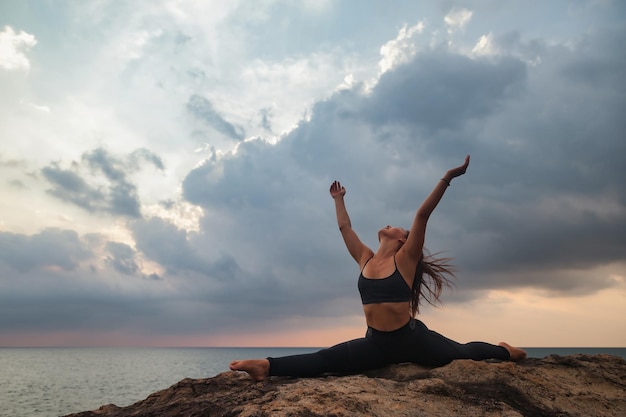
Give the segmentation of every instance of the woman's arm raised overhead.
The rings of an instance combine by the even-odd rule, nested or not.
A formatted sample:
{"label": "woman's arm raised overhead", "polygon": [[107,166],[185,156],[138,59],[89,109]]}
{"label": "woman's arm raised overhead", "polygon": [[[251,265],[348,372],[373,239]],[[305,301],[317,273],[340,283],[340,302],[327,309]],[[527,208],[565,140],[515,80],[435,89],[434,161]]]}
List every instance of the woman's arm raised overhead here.
{"label": "woman's arm raised overhead", "polygon": [[463,164],[446,172],[446,174],[439,180],[430,194],[424,201],[417,211],[416,215],[406,242],[401,249],[407,257],[417,262],[422,255],[422,251],[425,239],[426,225],[429,218],[443,196],[452,179],[459,176],[464,175],[469,164],[470,157],[467,155]]}
{"label": "woman's arm raised overhead", "polygon": [[363,244],[352,228],[350,219],[345,206],[344,197],[346,193],[346,189],[338,181],[334,181],[330,187],[330,196],[334,199],[338,226],[342,235],[346,246],[350,254],[361,267],[373,254],[372,250]]}

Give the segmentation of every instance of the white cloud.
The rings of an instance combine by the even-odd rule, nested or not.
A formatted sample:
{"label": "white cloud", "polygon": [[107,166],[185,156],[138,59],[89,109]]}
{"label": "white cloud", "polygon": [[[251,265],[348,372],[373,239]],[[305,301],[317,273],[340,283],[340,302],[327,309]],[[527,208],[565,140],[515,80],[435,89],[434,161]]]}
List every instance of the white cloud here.
{"label": "white cloud", "polygon": [[482,35],[472,50],[472,53],[477,56],[482,56],[495,55],[499,53],[498,48],[494,44],[493,39],[493,35],[491,32],[486,35]]}
{"label": "white cloud", "polygon": [[451,34],[459,30],[463,29],[472,18],[473,12],[467,9],[462,8],[460,9],[453,8],[444,18],[444,22],[448,28],[448,33]]}
{"label": "white cloud", "polygon": [[[163,5],[164,10],[176,19],[179,23],[196,25],[201,22],[205,22],[207,30],[212,26],[219,24],[241,6],[240,1],[234,0],[226,2],[219,0],[212,0],[199,2],[195,0],[168,0]],[[262,5],[255,4],[255,7],[250,8],[251,11],[263,14],[267,5],[261,4]],[[149,2],[151,7],[153,7],[152,2]]]}
{"label": "white cloud", "polygon": [[282,134],[291,129],[303,116],[314,102],[323,99],[345,81],[345,77],[355,69],[356,65],[350,56],[342,55],[335,52],[319,52],[300,57],[295,57],[276,62],[258,59],[243,68],[238,83],[242,92],[235,103],[230,99],[231,91],[219,91],[223,101],[229,104],[227,111],[240,115],[245,114],[247,119],[240,122],[255,123],[250,129],[250,136],[269,134],[260,128],[257,114],[261,108],[272,107],[271,129],[273,134]]}
{"label": "white cloud", "polygon": [[162,30],[158,30],[150,31],[142,30],[135,33],[128,34],[125,38],[118,39],[118,45],[114,44],[108,59],[119,59],[123,69],[129,60],[130,61],[141,58],[144,54],[144,49],[149,42],[153,39],[156,38],[162,34]]}
{"label": "white cloud", "polygon": [[46,113],[50,113],[51,110],[49,106],[43,105],[39,105],[34,103],[28,102],[22,99],[21,101],[20,99],[20,104],[24,105],[35,110]]}
{"label": "white cloud", "polygon": [[25,54],[38,43],[34,35],[21,31],[17,34],[11,26],[5,26],[4,30],[0,34],[0,68],[7,70],[28,70],[30,67],[30,61]]}
{"label": "white cloud", "polygon": [[382,57],[378,65],[381,74],[402,63],[407,62],[414,57],[417,51],[415,43],[414,36],[423,32],[425,25],[423,21],[419,21],[416,25],[408,27],[404,25],[396,38],[388,42],[380,48],[380,54]]}
{"label": "white cloud", "polygon": [[303,0],[302,5],[309,11],[315,13],[323,13],[327,11],[332,8],[333,2],[330,0]]}

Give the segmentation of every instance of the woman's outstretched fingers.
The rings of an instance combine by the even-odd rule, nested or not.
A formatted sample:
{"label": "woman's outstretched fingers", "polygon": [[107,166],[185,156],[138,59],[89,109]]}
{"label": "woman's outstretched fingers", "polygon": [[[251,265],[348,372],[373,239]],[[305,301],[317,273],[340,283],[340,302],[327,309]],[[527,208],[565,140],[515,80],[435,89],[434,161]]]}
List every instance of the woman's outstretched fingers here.
{"label": "woman's outstretched fingers", "polygon": [[470,155],[466,155],[463,165],[450,169],[447,173],[448,177],[449,176],[448,180],[465,174],[469,165],[470,159]]}
{"label": "woman's outstretched fingers", "polygon": [[334,198],[345,195],[346,191],[339,181],[335,181],[331,184],[330,189],[330,195]]}

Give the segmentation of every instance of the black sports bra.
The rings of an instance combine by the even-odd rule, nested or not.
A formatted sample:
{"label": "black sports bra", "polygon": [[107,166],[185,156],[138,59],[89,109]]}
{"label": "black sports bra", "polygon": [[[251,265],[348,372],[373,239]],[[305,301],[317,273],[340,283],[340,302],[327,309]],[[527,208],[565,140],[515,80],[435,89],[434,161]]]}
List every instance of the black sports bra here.
{"label": "black sports bra", "polygon": [[[362,302],[362,304],[374,304],[388,302],[409,302],[412,294],[412,290],[408,285],[398,270],[396,264],[396,269],[389,277],[377,279],[364,278],[362,270],[358,280],[358,287]],[[363,267],[367,264],[368,260]],[[395,256],[394,263],[395,265]]]}

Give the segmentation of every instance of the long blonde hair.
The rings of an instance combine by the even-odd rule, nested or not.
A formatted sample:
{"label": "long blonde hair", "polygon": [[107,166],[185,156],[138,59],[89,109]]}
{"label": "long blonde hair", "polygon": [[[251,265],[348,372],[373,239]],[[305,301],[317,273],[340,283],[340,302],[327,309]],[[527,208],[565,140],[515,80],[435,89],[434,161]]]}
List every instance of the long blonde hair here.
{"label": "long blonde hair", "polygon": [[451,264],[452,258],[444,257],[439,258],[435,256],[440,253],[432,255],[424,248],[420,261],[418,262],[412,287],[412,293],[410,303],[411,314],[413,318],[418,314],[422,299],[426,300],[430,305],[437,306],[442,303],[439,299],[444,287],[452,287],[454,284],[455,272],[455,267]]}

